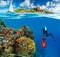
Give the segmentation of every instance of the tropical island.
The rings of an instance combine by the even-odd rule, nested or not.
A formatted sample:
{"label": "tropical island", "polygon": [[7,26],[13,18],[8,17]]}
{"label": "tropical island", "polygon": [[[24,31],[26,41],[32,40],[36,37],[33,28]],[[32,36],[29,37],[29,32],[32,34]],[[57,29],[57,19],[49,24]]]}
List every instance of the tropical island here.
{"label": "tropical island", "polygon": [[13,8],[12,1],[12,0],[10,2],[10,6],[8,12],[12,12],[19,13],[38,13],[45,14],[43,13],[51,14],[54,13],[48,10],[42,9],[41,9],[38,7],[28,9],[24,8],[19,8],[14,10]]}
{"label": "tropical island", "polygon": [[38,6],[37,8],[29,9],[29,10],[22,8],[20,8],[16,10],[13,11],[16,13],[43,13],[41,14],[45,13],[49,14],[53,13],[53,12],[46,10],[39,9]]}

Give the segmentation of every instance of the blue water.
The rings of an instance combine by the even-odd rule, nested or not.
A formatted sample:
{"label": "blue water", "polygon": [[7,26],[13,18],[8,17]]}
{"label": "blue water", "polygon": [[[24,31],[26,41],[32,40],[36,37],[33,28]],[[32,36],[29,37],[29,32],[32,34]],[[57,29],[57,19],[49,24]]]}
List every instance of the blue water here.
{"label": "blue water", "polygon": [[32,16],[32,18],[39,17],[39,14],[21,14],[15,13],[11,12],[13,13],[9,12],[7,13],[0,13],[0,18],[3,19],[21,19],[27,17],[27,18],[31,18]]}
{"label": "blue water", "polygon": [[[17,19],[15,15],[12,15],[15,16],[13,19],[11,19],[9,18],[8,20],[6,16],[5,19],[4,19],[1,17],[1,19],[3,19],[7,27],[9,27],[9,28],[19,29],[21,26],[25,25],[25,26],[28,26],[33,31],[34,34],[34,40],[36,45],[36,53],[34,57],[60,57],[60,20],[54,19],[54,18],[48,18],[48,17],[35,17],[33,18],[33,17],[29,16],[30,14],[28,15],[28,17],[26,17],[27,15],[25,16],[25,18],[20,18],[20,19]],[[46,38],[47,46],[46,48],[43,48],[41,47],[41,41],[42,41],[42,28],[43,26],[47,26],[49,34],[50,32],[53,33],[54,37],[56,38],[56,41],[53,40],[53,39],[51,39],[51,37],[48,37]],[[31,17],[31,18],[28,18],[28,17]],[[11,15],[10,15],[11,18]],[[35,16],[35,15],[32,15]],[[3,15],[4,16],[4,15]],[[6,15],[7,16],[7,15]]]}

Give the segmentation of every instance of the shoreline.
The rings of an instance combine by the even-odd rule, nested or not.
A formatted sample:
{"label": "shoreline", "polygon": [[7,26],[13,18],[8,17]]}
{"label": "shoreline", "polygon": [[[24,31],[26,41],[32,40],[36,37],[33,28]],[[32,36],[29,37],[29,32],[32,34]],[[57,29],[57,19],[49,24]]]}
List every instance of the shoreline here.
{"label": "shoreline", "polygon": [[[38,12],[35,12],[35,13],[30,13],[30,12],[28,13],[28,12],[22,13],[22,12],[21,13],[17,13],[17,14],[47,14],[47,13],[38,13]],[[16,13],[16,12],[15,12]]]}

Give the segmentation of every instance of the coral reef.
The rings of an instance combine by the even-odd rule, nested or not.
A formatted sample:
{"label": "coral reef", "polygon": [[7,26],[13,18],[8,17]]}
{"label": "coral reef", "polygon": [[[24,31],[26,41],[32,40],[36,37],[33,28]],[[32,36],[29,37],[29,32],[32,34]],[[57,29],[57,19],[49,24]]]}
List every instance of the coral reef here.
{"label": "coral reef", "polygon": [[35,52],[36,49],[35,44],[33,38],[34,40],[34,36],[33,33],[28,27],[24,26],[22,26],[19,30],[15,30],[11,28],[7,28],[3,21],[1,19],[0,24],[0,57],[32,57]]}

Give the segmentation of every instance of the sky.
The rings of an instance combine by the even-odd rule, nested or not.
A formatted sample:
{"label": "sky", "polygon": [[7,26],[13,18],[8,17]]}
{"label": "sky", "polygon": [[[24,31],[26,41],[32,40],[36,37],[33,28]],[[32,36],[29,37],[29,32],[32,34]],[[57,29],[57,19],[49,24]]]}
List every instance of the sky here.
{"label": "sky", "polygon": [[[58,13],[56,12],[60,12],[60,0],[12,0],[13,8],[15,9],[20,8],[31,8],[40,7],[38,8],[43,9],[55,12]],[[0,0],[0,12],[2,12],[3,10],[3,12],[8,10],[9,8],[10,2],[11,0]]]}

